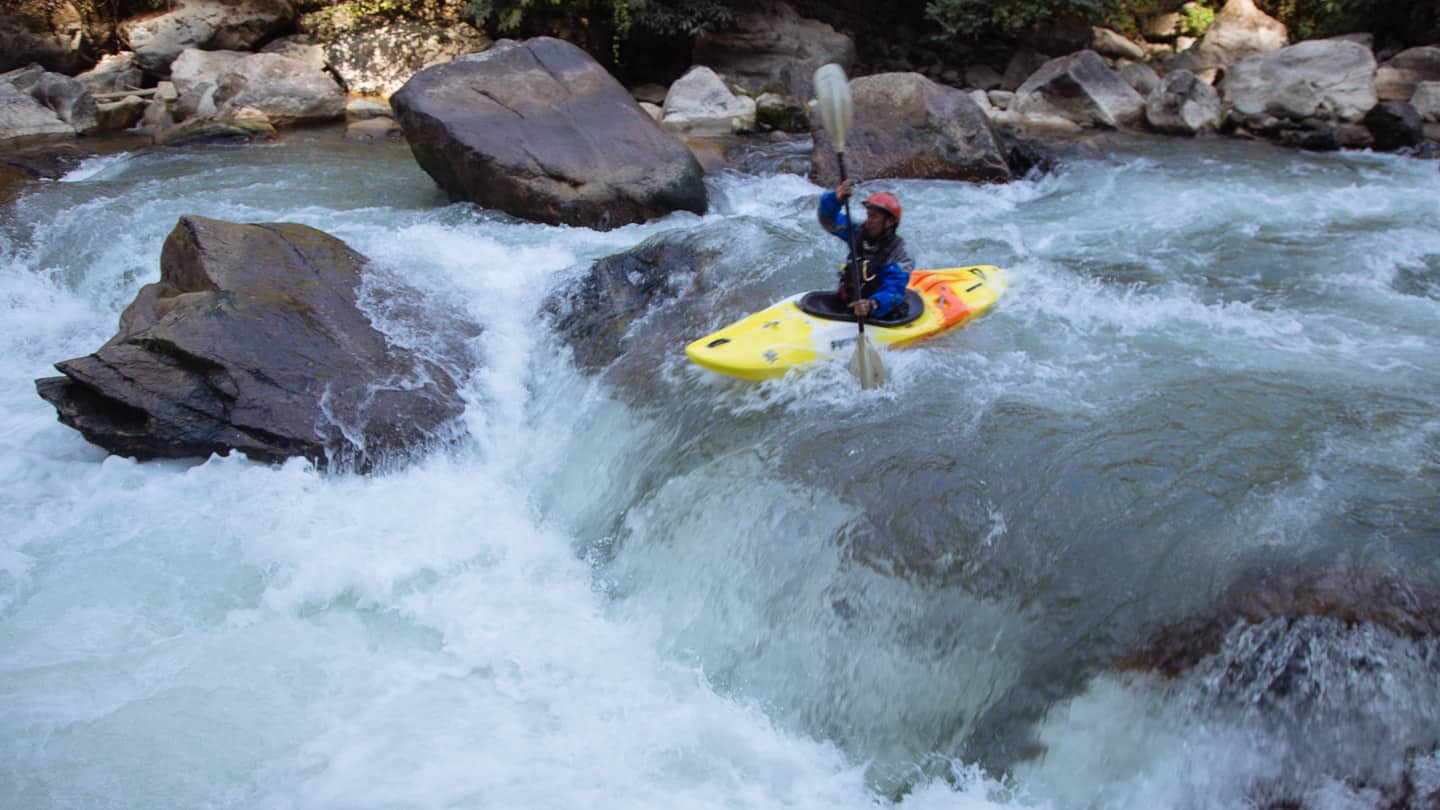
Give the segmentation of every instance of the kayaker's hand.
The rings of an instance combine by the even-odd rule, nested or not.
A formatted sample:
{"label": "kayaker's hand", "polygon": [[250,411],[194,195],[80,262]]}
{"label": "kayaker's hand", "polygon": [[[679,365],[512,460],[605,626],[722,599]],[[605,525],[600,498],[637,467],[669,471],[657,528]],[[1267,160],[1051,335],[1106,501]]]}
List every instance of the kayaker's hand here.
{"label": "kayaker's hand", "polygon": [[853,190],[853,181],[849,180],[845,180],[836,188],[835,193],[838,200],[842,203],[846,202],[852,194]]}
{"label": "kayaker's hand", "polygon": [[866,317],[875,309],[875,303],[872,299],[866,298],[850,303],[849,306],[855,313],[858,317]]}

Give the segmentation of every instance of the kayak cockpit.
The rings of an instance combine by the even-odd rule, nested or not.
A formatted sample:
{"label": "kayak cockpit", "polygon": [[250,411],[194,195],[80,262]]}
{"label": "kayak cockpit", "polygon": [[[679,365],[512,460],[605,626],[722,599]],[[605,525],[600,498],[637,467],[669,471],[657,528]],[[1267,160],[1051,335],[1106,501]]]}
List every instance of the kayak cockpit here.
{"label": "kayak cockpit", "polygon": [[[853,323],[857,321],[855,314],[845,307],[838,294],[824,290],[805,293],[797,303],[801,310],[807,314],[827,320],[849,322]],[[921,295],[912,289],[905,289],[904,306],[885,318],[866,317],[866,325],[890,327],[901,326],[917,320],[924,313],[925,303]]]}

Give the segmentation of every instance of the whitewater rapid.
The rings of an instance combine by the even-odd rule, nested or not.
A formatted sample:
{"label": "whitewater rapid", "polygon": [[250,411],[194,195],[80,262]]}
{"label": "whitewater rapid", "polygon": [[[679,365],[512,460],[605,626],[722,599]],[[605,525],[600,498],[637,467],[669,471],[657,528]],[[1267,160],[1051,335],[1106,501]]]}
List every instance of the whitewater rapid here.
{"label": "whitewater rapid", "polygon": [[[1435,658],[1425,642],[1313,628],[1337,701],[1357,700],[1384,723],[1363,723],[1321,698],[1307,732],[1335,745],[1329,754],[1301,750],[1296,729],[1233,710],[1215,695],[1224,657],[1275,646],[1241,634],[1194,679],[1172,682],[1106,665],[1156,626],[1204,608],[1237,572],[1267,557],[1373,564],[1436,587],[1439,485],[1440,179],[1433,161],[1367,154],[1307,155],[1248,145],[1140,142],[1050,175],[998,187],[910,180],[891,184],[907,205],[906,235],[922,264],[993,263],[1008,268],[1013,286],[994,312],[957,335],[891,359],[888,388],[861,395],[839,368],[751,387],[712,378],[684,362],[683,342],[797,288],[828,282],[839,250],[813,223],[817,186],[791,174],[712,176],[712,211],[604,232],[534,225],[445,200],[400,145],[358,146],[319,131],[261,147],[201,147],[103,157],[21,196],[0,228],[0,516],[0,806],[20,808],[800,807],[1043,808],[1242,807],[1287,768],[1309,807],[1365,807],[1365,786],[1343,783],[1329,759],[1371,748],[1400,763],[1405,745],[1438,734]],[[299,221],[340,237],[376,263],[375,286],[412,286],[435,312],[458,313],[485,327],[467,346],[481,370],[465,381],[467,441],[381,476],[326,474],[298,461],[272,467],[236,457],[142,463],[108,456],[59,423],[32,386],[56,361],[91,352],[113,334],[119,312],[158,272],[159,245],[182,213],[246,222]],[[629,359],[594,377],[575,370],[561,341],[533,319],[541,298],[579,278],[594,260],[668,233],[712,234],[733,247],[718,280],[636,322]],[[1377,658],[1382,685],[1346,662]],[[391,328],[409,346],[444,338]]]}

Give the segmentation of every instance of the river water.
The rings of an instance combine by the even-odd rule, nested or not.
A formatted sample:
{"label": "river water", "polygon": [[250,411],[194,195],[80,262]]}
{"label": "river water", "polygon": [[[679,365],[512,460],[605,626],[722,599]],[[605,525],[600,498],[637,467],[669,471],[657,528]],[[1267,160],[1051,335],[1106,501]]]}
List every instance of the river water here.
{"label": "river water", "polygon": [[[1109,143],[1100,156],[1004,186],[886,181],[907,206],[903,232],[922,267],[982,263],[1006,267],[1012,286],[993,312],[960,332],[887,358],[888,386],[862,393],[838,366],[759,385],[730,383],[686,364],[683,343],[791,291],[828,284],[844,250],[813,223],[818,187],[797,175],[725,173],[709,179],[713,210],[605,232],[537,225],[445,200],[401,144],[355,146],[324,130],[257,147],[206,146],[105,156],[22,194],[0,229],[0,808],[851,808],[897,803],[905,808],[1379,807],[1440,792],[1440,650],[1432,636],[1319,611],[1236,625],[1174,677],[1122,662],[1170,626],[1214,613],[1228,588],[1256,573],[1312,565],[1345,582],[1382,582],[1425,610],[1440,572],[1440,177],[1434,161],[1362,153],[1306,154],[1223,140]],[[469,346],[481,368],[465,381],[467,440],[368,478],[228,457],[142,464],[108,456],[59,423],[32,385],[55,362],[98,349],[139,287],[157,279],[161,242],[184,213],[244,222],[299,221],[338,236],[374,260],[377,290],[404,281],[446,319],[458,312],[485,326]],[[595,259],[677,233],[727,246],[724,258],[634,323],[624,356],[596,374],[578,371],[562,341],[533,319],[543,297],[576,281]],[[393,334],[413,346],[446,336]]]}

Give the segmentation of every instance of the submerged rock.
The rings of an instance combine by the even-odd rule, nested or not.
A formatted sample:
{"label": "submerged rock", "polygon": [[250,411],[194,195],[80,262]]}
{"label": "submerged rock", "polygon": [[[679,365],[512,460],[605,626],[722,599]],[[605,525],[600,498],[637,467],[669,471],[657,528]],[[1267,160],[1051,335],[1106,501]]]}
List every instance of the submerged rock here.
{"label": "submerged rock", "polygon": [[1158,631],[1146,647],[1124,658],[1123,668],[1153,670],[1173,678],[1188,671],[1202,659],[1219,651],[1227,634],[1239,623],[1258,624],[1274,618],[1294,619],[1307,616],[1335,618],[1349,625],[1370,624],[1383,627],[1402,637],[1416,638],[1440,636],[1440,594],[1395,576],[1382,575],[1335,566],[1298,566],[1262,571],[1238,581],[1222,595],[1211,613]]}
{"label": "submerged rock", "polygon": [[567,287],[548,298],[543,309],[564,343],[572,349],[576,365],[591,373],[602,370],[622,356],[630,346],[633,322],[650,312],[658,301],[675,298],[699,274],[724,254],[703,235],[661,235],[623,253],[603,258],[594,263],[578,284]]}
{"label": "submerged rock", "polygon": [[418,163],[452,196],[547,224],[567,224],[609,229],[683,210],[703,213],[707,206],[702,168],[686,147],[662,129],[609,73],[579,48],[561,40],[543,37],[521,42],[502,40],[491,49],[420,71],[390,101]]}
{"label": "submerged rock", "polygon": [[64,376],[37,380],[38,393],[57,408],[60,420],[110,452],[142,459],[200,457],[236,450],[266,462],[301,456],[320,464],[336,463],[366,469],[446,436],[463,409],[452,374],[434,362],[393,344],[356,304],[367,260],[339,240],[307,226],[285,223],[239,224],[186,215],[168,236],[161,255],[161,281],[146,286],[121,316],[120,332],[95,353],[56,364]]}

